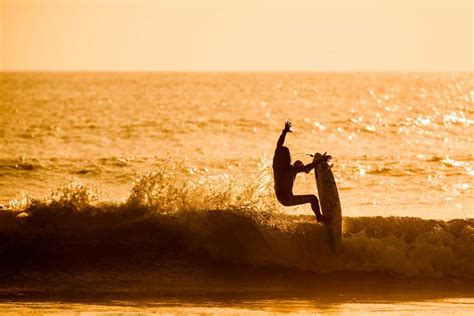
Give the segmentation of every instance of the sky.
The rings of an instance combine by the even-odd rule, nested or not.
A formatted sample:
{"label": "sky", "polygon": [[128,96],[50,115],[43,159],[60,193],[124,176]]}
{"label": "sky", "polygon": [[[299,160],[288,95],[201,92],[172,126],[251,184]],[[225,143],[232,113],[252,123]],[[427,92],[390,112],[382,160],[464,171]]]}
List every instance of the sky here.
{"label": "sky", "polygon": [[473,71],[473,1],[381,0],[376,1],[346,0],[321,1],[275,0],[167,1],[133,0],[0,0],[0,70],[9,71],[404,71]]}

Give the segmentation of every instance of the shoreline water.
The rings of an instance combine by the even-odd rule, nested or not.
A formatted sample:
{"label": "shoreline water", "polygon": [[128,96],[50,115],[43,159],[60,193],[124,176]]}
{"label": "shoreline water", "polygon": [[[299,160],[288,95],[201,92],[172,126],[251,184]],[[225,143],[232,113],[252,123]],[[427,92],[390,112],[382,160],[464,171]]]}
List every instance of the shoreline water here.
{"label": "shoreline water", "polygon": [[49,313],[54,312],[97,313],[104,312],[137,313],[171,313],[238,314],[258,313],[262,314],[287,313],[356,313],[361,311],[372,313],[440,312],[461,313],[471,310],[474,305],[474,280],[410,278],[397,278],[381,274],[377,276],[370,274],[329,274],[325,275],[303,274],[296,277],[291,271],[291,277],[283,270],[273,271],[263,278],[261,272],[251,268],[246,270],[238,270],[232,279],[226,273],[224,278],[215,271],[207,271],[211,274],[201,275],[201,282],[194,281],[177,283],[157,272],[119,275],[101,271],[102,281],[85,282],[91,274],[74,274],[64,279],[64,274],[44,276],[36,285],[20,279],[5,284],[0,293],[0,313]]}

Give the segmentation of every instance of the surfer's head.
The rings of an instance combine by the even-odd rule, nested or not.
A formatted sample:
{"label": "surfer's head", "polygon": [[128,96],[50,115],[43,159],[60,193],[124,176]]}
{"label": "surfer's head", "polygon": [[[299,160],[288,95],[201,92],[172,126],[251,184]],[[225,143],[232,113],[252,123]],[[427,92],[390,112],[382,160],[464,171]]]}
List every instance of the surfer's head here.
{"label": "surfer's head", "polygon": [[286,165],[291,164],[291,159],[290,152],[288,148],[284,146],[280,146],[275,152],[275,155],[273,161],[274,165]]}

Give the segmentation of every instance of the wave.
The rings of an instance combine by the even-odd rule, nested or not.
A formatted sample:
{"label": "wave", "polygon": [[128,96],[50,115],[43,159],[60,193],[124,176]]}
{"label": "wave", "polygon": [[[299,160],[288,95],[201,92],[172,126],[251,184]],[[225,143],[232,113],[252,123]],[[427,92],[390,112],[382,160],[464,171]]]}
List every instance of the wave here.
{"label": "wave", "polygon": [[0,171],[7,172],[10,170],[16,170],[29,171],[41,169],[44,167],[39,163],[40,162],[36,159],[28,159],[24,157],[22,157],[18,159],[0,159]]}
{"label": "wave", "polygon": [[196,262],[262,268],[283,268],[300,272],[328,273],[344,271],[349,272],[382,273],[406,277],[451,277],[474,278],[474,219],[430,220],[411,217],[345,217],[343,221],[343,235],[341,248],[338,254],[333,254],[328,245],[324,228],[311,216],[294,216],[281,212],[273,197],[271,176],[267,170],[250,182],[225,175],[213,177],[201,177],[186,181],[180,178],[170,168],[139,177],[132,188],[129,197],[122,202],[104,202],[99,199],[98,190],[73,181],[53,191],[50,197],[41,200],[28,198],[11,202],[9,209],[0,210],[0,267],[16,267],[27,266],[31,269],[42,266],[57,269],[79,265],[119,266],[176,261],[192,263]]}

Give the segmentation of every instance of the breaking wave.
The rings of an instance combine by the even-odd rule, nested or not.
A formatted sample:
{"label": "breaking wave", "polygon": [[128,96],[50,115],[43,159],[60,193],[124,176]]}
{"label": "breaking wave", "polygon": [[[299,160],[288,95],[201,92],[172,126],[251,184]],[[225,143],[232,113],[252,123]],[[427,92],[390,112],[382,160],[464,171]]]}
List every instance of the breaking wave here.
{"label": "breaking wave", "polygon": [[40,200],[28,198],[12,201],[8,209],[0,210],[0,267],[45,266],[53,269],[76,265],[87,266],[93,265],[108,266],[132,264],[136,266],[147,263],[174,260],[184,262],[211,262],[215,264],[246,266],[261,268],[283,268],[300,272],[328,273],[340,271],[375,273],[386,273],[397,276],[418,277],[451,277],[474,278],[474,219],[430,220],[411,217],[346,217],[343,221],[343,237],[340,251],[336,256],[329,248],[323,226],[317,223],[313,216],[293,216],[282,212],[273,199],[271,173],[266,169],[252,181],[235,178],[226,175],[201,177],[190,180],[181,179],[171,168],[141,176],[135,181],[128,198],[121,202],[105,202],[100,199],[97,190],[77,182],[67,183],[53,192],[49,198]]}

